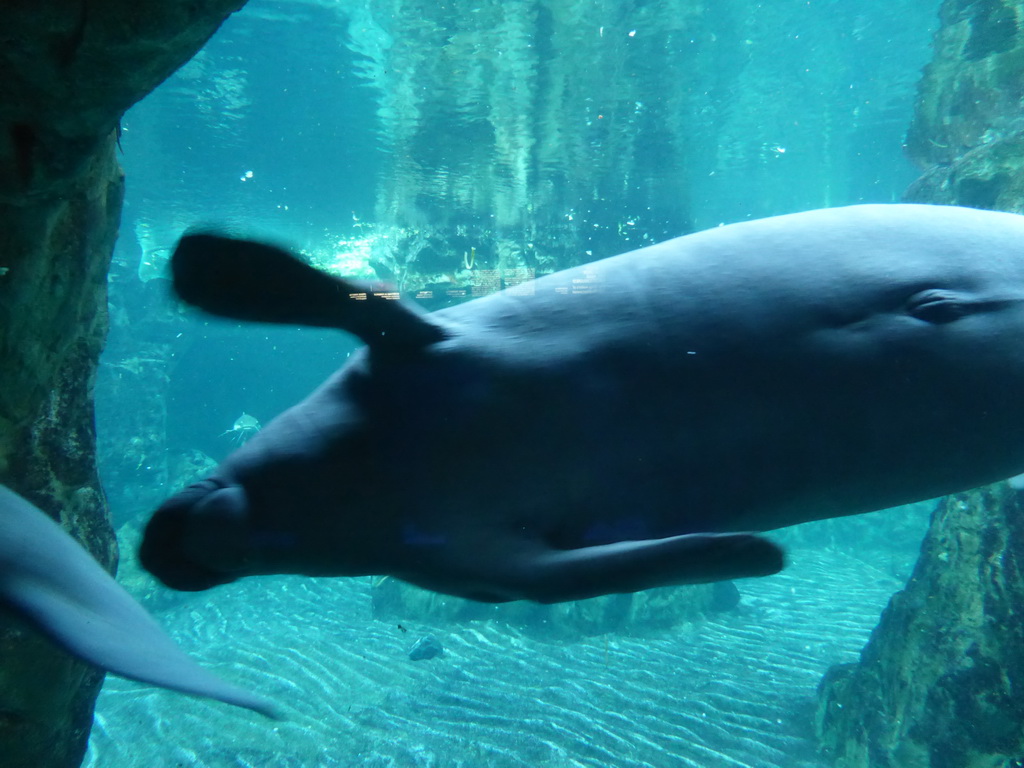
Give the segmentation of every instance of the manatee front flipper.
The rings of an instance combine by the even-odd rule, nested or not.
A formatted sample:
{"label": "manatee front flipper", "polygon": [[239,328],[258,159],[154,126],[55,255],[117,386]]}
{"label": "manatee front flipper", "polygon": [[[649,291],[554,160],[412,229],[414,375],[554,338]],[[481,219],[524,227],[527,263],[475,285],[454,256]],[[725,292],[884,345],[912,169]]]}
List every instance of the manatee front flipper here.
{"label": "manatee front flipper", "polygon": [[0,604],[10,607],[70,653],[90,663],[127,678],[244,707],[274,718],[279,716],[272,703],[227,682],[198,666],[166,635],[157,623],[78,543],[42,511],[5,487],[0,485]]}
{"label": "manatee front flipper", "polygon": [[421,347],[445,339],[444,330],[414,305],[395,300],[390,295],[375,293],[367,287],[320,272],[282,249],[267,244],[203,233],[183,236],[172,257],[171,264],[175,290],[184,301],[213,314],[239,320],[336,328],[351,332],[372,348],[398,348]]}
{"label": "manatee front flipper", "polygon": [[766,576],[779,572],[784,565],[782,549],[768,540],[751,534],[690,534],[661,539],[623,542],[567,550],[545,549],[528,555],[517,563],[513,590],[521,592],[519,597],[543,603],[551,603],[581,599],[612,593],[627,593],[659,586],[704,583],[746,577]]}

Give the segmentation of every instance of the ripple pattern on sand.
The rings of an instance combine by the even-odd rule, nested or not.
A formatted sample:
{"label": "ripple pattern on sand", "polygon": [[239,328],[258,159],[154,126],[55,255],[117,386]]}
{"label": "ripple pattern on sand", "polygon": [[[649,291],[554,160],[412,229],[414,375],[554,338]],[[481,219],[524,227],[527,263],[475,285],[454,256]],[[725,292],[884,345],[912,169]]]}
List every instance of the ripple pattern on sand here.
{"label": "ripple pattern on sand", "polygon": [[[901,586],[894,578],[846,554],[805,551],[791,552],[791,564],[780,576],[738,583],[744,599],[740,609],[707,622],[639,636],[600,636],[553,642],[495,623],[436,626],[373,621],[367,580],[279,578],[253,579],[193,598],[158,616],[185,649],[224,677],[259,690],[281,703],[289,719],[279,724],[230,707],[109,678],[101,696],[85,766],[92,768],[295,768],[567,767],[822,768],[809,733],[815,687],[828,665],[856,659],[890,594]],[[412,643],[430,631],[445,645],[445,656],[417,663],[406,658]]]}

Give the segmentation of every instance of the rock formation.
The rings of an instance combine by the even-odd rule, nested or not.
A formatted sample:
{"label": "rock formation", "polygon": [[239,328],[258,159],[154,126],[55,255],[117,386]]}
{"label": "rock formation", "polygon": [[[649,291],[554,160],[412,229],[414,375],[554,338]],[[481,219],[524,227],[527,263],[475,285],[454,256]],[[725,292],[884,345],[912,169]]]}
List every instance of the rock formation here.
{"label": "rock formation", "polygon": [[1024,178],[1019,172],[1024,156],[1024,130],[1020,102],[1024,68],[1024,6],[1017,0],[945,0],[940,13],[942,25],[935,38],[935,53],[921,80],[915,115],[907,137],[907,151],[924,172],[906,193],[909,201],[960,205],[999,210],[1024,211]]}
{"label": "rock formation", "polygon": [[[106,330],[106,275],[121,212],[123,179],[116,157],[116,133],[122,113],[190,58],[244,0],[204,0],[187,4],[128,0],[11,0],[0,11],[0,235],[0,479],[55,516],[108,568],[114,568],[117,553],[95,467],[92,385]],[[5,613],[0,617],[0,757],[5,768],[65,768],[78,765],[84,752],[102,673],[71,659]]]}
{"label": "rock formation", "polygon": [[907,587],[892,598],[858,663],[832,667],[820,685],[817,727],[822,743],[838,768],[1001,768],[1024,754],[1024,702],[1018,694],[1024,684],[1024,617],[1020,610],[1024,589],[1024,499],[1006,483],[945,498],[936,511],[919,560]]}

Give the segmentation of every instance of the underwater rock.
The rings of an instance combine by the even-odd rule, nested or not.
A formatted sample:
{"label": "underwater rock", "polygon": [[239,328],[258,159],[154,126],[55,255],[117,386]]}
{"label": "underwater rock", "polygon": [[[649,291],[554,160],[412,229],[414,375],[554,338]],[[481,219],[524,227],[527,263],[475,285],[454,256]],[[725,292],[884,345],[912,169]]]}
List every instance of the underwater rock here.
{"label": "underwater rock", "polygon": [[1020,127],[1019,84],[1024,78],[1024,34],[1016,21],[1016,3],[1008,4],[994,0],[967,3],[963,0],[946,0],[942,9],[943,26],[937,35],[935,54],[920,84],[914,120],[907,137],[908,154],[926,170],[905,192],[905,201],[965,206],[993,210],[1024,211],[1024,132]]}
{"label": "underwater rock", "polygon": [[[118,558],[96,472],[92,388],[107,326],[106,275],[120,216],[124,185],[115,154],[115,132],[122,113],[192,56],[242,0],[205,0],[187,4],[142,2],[126,15],[124,3],[100,0],[72,5],[17,3],[3,11],[4,36],[17,44],[0,48],[0,323],[0,481],[24,494],[61,523],[110,571]],[[4,768],[69,768],[79,765],[85,750],[102,673],[70,657],[24,625],[5,616],[0,621],[0,753]]]}
{"label": "underwater rock", "polygon": [[[140,338],[143,324],[150,325],[148,320],[135,323],[132,334],[119,334],[123,339],[109,340],[97,378],[97,388],[108,394],[96,404],[97,421],[107,426],[98,436],[97,452],[102,469],[108,500],[115,526],[131,513],[148,507],[163,488],[173,484],[176,474],[168,469],[173,460],[168,454],[166,441],[168,372],[172,362],[169,344]],[[129,339],[134,347],[127,349]]]}
{"label": "underwater rock", "polygon": [[432,635],[428,634],[417,641],[409,652],[409,657],[412,661],[427,660],[443,655],[444,651],[443,647],[439,641]]}
{"label": "underwater rock", "polygon": [[949,164],[934,167],[926,172],[909,187],[904,196],[906,201],[966,206],[993,210],[1024,211],[1024,131],[1017,131],[970,150]]}
{"label": "underwater rock", "polygon": [[711,601],[708,607],[710,611],[715,613],[731,611],[738,607],[741,602],[742,597],[740,592],[733,581],[722,581],[711,584],[712,590]]}
{"label": "underwater rock", "polygon": [[[906,137],[909,155],[922,167],[952,164],[968,151],[1006,137],[1019,127],[1020,105],[1020,83],[1024,77],[1024,30],[1017,20],[1020,3],[1013,0],[944,0],[940,9],[941,26],[934,39],[934,57],[925,68],[919,87],[914,119]],[[959,205],[971,205],[961,198]]]}
{"label": "underwater rock", "polygon": [[934,40],[935,52],[919,84],[915,115],[907,136],[907,152],[925,173],[909,187],[903,198],[909,202],[944,204],[1005,211],[1024,211],[1024,133],[1020,125],[1020,84],[1024,79],[1024,30],[1017,20],[1021,3],[1008,0],[945,0],[940,11],[942,25]]}
{"label": "underwater rock", "polygon": [[1024,700],[1018,695],[1024,684],[1024,566],[1024,498],[1005,483],[945,498],[938,506],[910,583],[890,601],[857,664],[832,666],[819,686],[816,725],[821,744],[838,768],[871,768],[890,765],[902,768],[960,768],[1007,765],[1024,753]]}
{"label": "underwater rock", "polygon": [[[124,183],[111,150],[89,160],[84,171],[65,185],[63,199],[37,198],[20,205],[0,199],[0,263],[10,267],[0,286],[0,480],[23,494],[65,527],[106,569],[113,570],[118,554],[96,470],[92,386],[106,328],[105,271],[114,242]],[[68,768],[80,764],[92,722],[93,707],[104,673],[71,657],[30,628],[6,614],[0,618],[3,663],[0,667],[0,752],[5,768]]]}

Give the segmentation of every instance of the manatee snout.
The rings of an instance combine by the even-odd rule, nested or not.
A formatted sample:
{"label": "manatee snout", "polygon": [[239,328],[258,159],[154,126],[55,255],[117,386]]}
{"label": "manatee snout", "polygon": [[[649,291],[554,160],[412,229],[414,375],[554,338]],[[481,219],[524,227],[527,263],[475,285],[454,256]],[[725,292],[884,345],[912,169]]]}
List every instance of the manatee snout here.
{"label": "manatee snout", "polygon": [[241,487],[222,487],[208,480],[192,486],[176,495],[159,507],[146,526],[139,552],[140,561],[143,567],[170,588],[185,591],[199,591],[231,582],[244,575],[246,556],[240,533],[244,524],[245,496]]}

